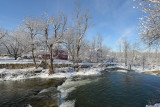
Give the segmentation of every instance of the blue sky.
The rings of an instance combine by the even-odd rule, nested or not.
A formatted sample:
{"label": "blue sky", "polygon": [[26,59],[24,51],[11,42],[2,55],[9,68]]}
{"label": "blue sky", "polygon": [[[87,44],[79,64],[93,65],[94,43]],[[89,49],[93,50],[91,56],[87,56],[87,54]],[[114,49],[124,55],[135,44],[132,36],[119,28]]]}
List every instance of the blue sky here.
{"label": "blue sky", "polygon": [[142,17],[142,13],[138,9],[134,9],[133,6],[137,5],[132,1],[134,0],[0,0],[0,27],[5,29],[12,30],[16,29],[18,24],[21,24],[22,20],[23,20],[28,16],[41,16],[46,12],[51,16],[56,15],[62,12],[68,15],[69,20],[71,20],[71,17],[73,13],[73,11],[75,7],[75,2],[77,2],[81,3],[81,7],[84,8],[89,9],[89,12],[92,17],[93,18],[89,21],[95,25],[91,27],[87,31],[86,35],[86,39],[90,39],[98,33],[102,34],[103,40],[103,44],[107,46],[112,47],[114,51],[115,50],[117,49],[117,41],[124,37],[126,37],[130,42],[134,42],[137,41],[138,35],[137,28],[139,25],[138,18]]}

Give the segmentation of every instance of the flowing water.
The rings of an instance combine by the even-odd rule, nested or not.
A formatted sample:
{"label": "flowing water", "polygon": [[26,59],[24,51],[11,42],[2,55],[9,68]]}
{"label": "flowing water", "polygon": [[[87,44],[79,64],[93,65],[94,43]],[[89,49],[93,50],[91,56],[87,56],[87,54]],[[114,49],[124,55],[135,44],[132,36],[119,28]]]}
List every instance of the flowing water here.
{"label": "flowing water", "polygon": [[[51,79],[33,79],[14,81],[8,81],[0,82],[0,107],[26,107],[27,103],[35,107],[55,107],[58,105],[58,101],[62,102],[61,106],[68,107],[74,106],[77,107],[144,107],[149,104],[154,104],[160,102],[160,77],[150,75],[142,74],[131,72],[127,73],[117,72],[111,71],[113,72],[103,72],[103,74],[98,76],[78,77],[72,78],[74,79],[69,79],[57,88],[61,91],[61,95],[57,94],[59,93],[55,87],[61,84],[63,80]],[[59,96],[63,99],[58,100]]]}
{"label": "flowing water", "polygon": [[65,98],[65,101],[73,101],[75,107],[144,107],[149,104],[153,104],[158,103],[160,102],[160,77],[149,75],[142,74],[131,72],[127,73],[117,72],[104,72],[103,75],[96,77],[87,77],[91,79],[89,80],[95,82],[91,82],[84,85],[80,85],[73,90],[72,92],[68,93],[68,97]]}
{"label": "flowing water", "polygon": [[25,107],[29,104],[33,106],[34,107],[47,107],[51,105],[56,107],[58,104],[58,92],[55,87],[56,87],[61,84],[62,84],[64,80],[60,79],[27,79],[27,80],[9,81],[0,82],[0,107]]}

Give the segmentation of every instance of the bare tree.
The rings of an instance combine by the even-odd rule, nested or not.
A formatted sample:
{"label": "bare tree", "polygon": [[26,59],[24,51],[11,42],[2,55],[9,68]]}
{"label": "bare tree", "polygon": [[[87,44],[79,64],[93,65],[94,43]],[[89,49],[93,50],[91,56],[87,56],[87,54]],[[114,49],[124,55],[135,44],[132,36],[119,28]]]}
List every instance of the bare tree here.
{"label": "bare tree", "polygon": [[137,58],[137,54],[139,49],[140,51],[140,45],[139,47],[140,44],[136,42],[130,45],[131,53],[130,58],[131,56],[131,64],[132,66],[135,65]]}
{"label": "bare tree", "polygon": [[65,33],[64,40],[64,42],[63,40],[64,44],[68,51],[69,60],[73,61],[74,63],[75,61],[75,52],[76,54],[75,49],[76,51],[75,46],[76,43],[75,38],[75,32],[74,28],[69,28],[67,32]]}
{"label": "bare tree", "polygon": [[37,67],[37,64],[35,58],[35,38],[39,33],[40,35],[41,26],[39,24],[39,19],[37,18],[31,17],[27,17],[29,18],[26,18],[22,24],[22,26],[26,32],[29,36],[30,38],[30,42],[32,43],[30,43],[32,50],[31,49],[33,61],[36,67]]}
{"label": "bare tree", "polygon": [[140,29],[139,27],[141,37],[140,37],[144,43],[154,46],[155,45],[159,45],[160,41],[160,1],[158,0],[136,0],[139,2],[139,6],[142,7],[143,12],[146,13],[144,17],[142,19],[141,17],[139,21],[141,25]]}
{"label": "bare tree", "polygon": [[89,61],[92,62],[96,62],[97,58],[96,60],[96,54],[97,56],[96,51],[96,38],[94,36],[92,39],[90,48],[88,54],[89,52]]}
{"label": "bare tree", "polygon": [[5,47],[7,51],[11,56],[15,58],[16,61],[17,58],[22,56],[22,54],[24,54],[30,51],[28,44],[27,40],[28,41],[29,41],[25,34],[23,34],[25,33],[19,30],[15,30],[17,31],[13,31],[10,35],[9,33],[8,36],[5,36],[3,41],[2,43]]}
{"label": "bare tree", "polygon": [[124,58],[125,66],[129,65],[128,64],[128,54],[129,48],[129,44],[127,40],[123,40],[123,44],[124,54]]}
{"label": "bare tree", "polygon": [[2,29],[0,29],[0,41],[4,36],[8,35],[8,32],[6,30]]}
{"label": "bare tree", "polygon": [[97,35],[98,36],[97,39],[97,62],[102,62],[102,50],[103,52],[102,47],[102,38],[99,32]]}
{"label": "bare tree", "polygon": [[119,40],[118,42],[119,54],[120,57],[118,58],[120,63],[122,63],[122,56],[121,58],[122,54],[122,40]]}
{"label": "bare tree", "polygon": [[83,12],[85,13],[81,15],[80,13],[80,9],[78,5],[76,8],[76,10],[74,16],[75,21],[74,24],[75,24],[74,27],[76,31],[76,63],[78,67],[79,57],[79,53],[81,46],[82,40],[89,26],[88,21],[90,19],[90,15],[89,17],[87,10],[86,12]]}
{"label": "bare tree", "polygon": [[[49,69],[49,74],[53,74],[54,73],[53,64],[53,45],[56,49],[56,45],[63,42],[62,40],[64,33],[66,29],[67,17],[64,15],[59,15],[58,17],[54,17],[50,18],[47,16],[47,17],[43,19],[43,33],[45,38],[45,42],[50,54],[50,58]],[[51,37],[49,34],[49,32],[52,25],[53,34]]]}

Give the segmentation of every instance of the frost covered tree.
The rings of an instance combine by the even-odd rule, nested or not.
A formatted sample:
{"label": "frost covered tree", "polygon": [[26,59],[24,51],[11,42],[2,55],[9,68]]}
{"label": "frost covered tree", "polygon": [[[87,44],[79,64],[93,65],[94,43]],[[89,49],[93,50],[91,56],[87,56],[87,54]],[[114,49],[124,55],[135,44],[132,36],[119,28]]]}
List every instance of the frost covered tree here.
{"label": "frost covered tree", "polygon": [[102,44],[103,40],[102,42],[102,38],[100,34],[97,34],[98,38],[97,36],[97,62],[102,62],[103,61],[102,54],[103,53]]}
{"label": "frost covered tree", "polygon": [[138,1],[139,5],[142,9],[145,14],[142,18],[139,19],[139,21],[141,25],[139,29],[141,37],[140,37],[144,43],[145,43],[152,46],[159,46],[160,40],[160,1],[158,0],[135,0]]}
{"label": "frost covered tree", "polygon": [[118,54],[119,58],[118,59],[119,62],[122,63],[122,40],[119,40],[117,44],[118,44],[119,53]]}
{"label": "frost covered tree", "polygon": [[[49,74],[53,74],[54,73],[53,64],[53,47],[55,48],[54,50],[56,51],[56,47],[59,43],[63,43],[63,39],[64,33],[66,30],[67,17],[64,15],[60,15],[57,17],[52,17],[50,18],[47,14],[47,17],[43,18],[42,26],[43,30],[42,34],[44,35],[45,39],[46,40],[44,40],[49,51],[50,56],[49,69]],[[53,32],[53,33],[51,36],[50,33]]]}
{"label": "frost covered tree", "polygon": [[39,24],[39,18],[31,17],[27,17],[23,22],[21,26],[30,38],[30,42],[31,48],[33,50],[31,50],[33,61],[36,67],[37,67],[37,64],[35,59],[36,55],[35,57],[35,52],[36,38],[36,37],[39,33],[40,35],[41,27]]}
{"label": "frost covered tree", "polygon": [[76,33],[76,63],[78,67],[79,57],[79,53],[81,48],[82,42],[82,41],[87,30],[89,26],[88,19],[89,21],[90,17],[87,11],[85,11],[82,15],[80,9],[80,8],[77,4],[76,10],[75,8],[74,19],[74,24],[73,28],[75,29]]}
{"label": "frost covered tree", "polygon": [[0,54],[4,53],[5,50],[4,45],[2,45],[3,40],[5,36],[8,36],[8,32],[5,30],[1,28],[0,31]]}
{"label": "frost covered tree", "polygon": [[93,37],[91,42],[89,46],[88,54],[90,55],[88,55],[89,61],[90,62],[96,62],[97,60],[96,55],[97,57],[96,50],[96,39],[97,38]]}
{"label": "frost covered tree", "polygon": [[140,51],[139,53],[140,48],[140,44],[136,42],[131,44],[130,45],[130,56],[131,64],[132,66],[137,65],[139,60],[138,59],[139,55]]}
{"label": "frost covered tree", "polygon": [[75,56],[76,51],[75,53],[76,49],[75,47],[76,45],[76,40],[75,36],[76,36],[74,28],[72,28],[70,27],[65,34],[64,38],[62,39],[64,39],[63,42],[65,47],[67,48],[68,52],[69,60],[75,62],[75,58],[76,54]]}
{"label": "frost covered tree", "polygon": [[89,57],[88,55],[90,46],[88,45],[90,45],[88,40],[84,38],[81,44],[81,48],[79,54],[79,58],[81,62],[84,61],[88,61]]}
{"label": "frost covered tree", "polygon": [[97,34],[97,37],[93,37],[92,42],[85,46],[87,46],[87,50],[85,48],[86,53],[87,52],[86,57],[88,57],[88,61],[91,62],[102,62],[106,61],[109,56],[110,51],[110,47],[109,49],[108,47],[103,45],[102,42],[102,38],[100,34]]}
{"label": "frost covered tree", "polygon": [[72,21],[66,33],[65,34],[64,41],[63,41],[68,51],[69,55],[70,57],[71,55],[71,59],[75,65],[76,62],[77,65],[75,66],[78,66],[78,62],[79,63],[81,59],[80,58],[82,53],[86,53],[81,50],[85,50],[82,48],[85,47],[86,42],[85,44],[84,36],[86,32],[89,27],[89,25],[88,21],[90,18],[90,16],[89,16],[87,11],[85,11],[82,13],[79,5],[76,5],[76,8],[73,14],[73,23]]}
{"label": "frost covered tree", "polygon": [[124,39],[123,41],[123,45],[124,57],[125,66],[129,65],[128,64],[128,58],[129,46],[129,42],[128,41]]}
{"label": "frost covered tree", "polygon": [[15,61],[18,57],[20,57],[24,54],[29,52],[30,51],[29,46],[27,41],[29,41],[28,37],[25,35],[25,33],[20,30],[16,30],[4,37],[2,44],[3,44],[8,54],[10,54],[10,56],[14,57]]}
{"label": "frost covered tree", "polygon": [[8,35],[8,32],[6,30],[2,29],[0,29],[0,40],[7,35]]}

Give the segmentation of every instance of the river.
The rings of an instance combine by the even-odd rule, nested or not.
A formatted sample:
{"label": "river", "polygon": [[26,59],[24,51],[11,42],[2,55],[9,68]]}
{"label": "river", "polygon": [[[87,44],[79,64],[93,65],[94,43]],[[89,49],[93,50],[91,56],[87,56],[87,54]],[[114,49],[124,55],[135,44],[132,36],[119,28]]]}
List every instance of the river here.
{"label": "river", "polygon": [[[61,98],[64,100],[61,100],[62,105],[68,104],[64,102],[74,101],[74,106],[77,107],[144,107],[149,104],[154,104],[160,102],[160,77],[132,72],[125,73],[121,72],[111,71],[113,72],[103,71],[102,75],[96,76],[78,77],[72,78],[74,79],[69,79],[57,88],[61,91]],[[42,107],[47,106],[45,107],[51,106],[56,107],[59,103],[59,91],[55,87],[62,83],[62,79],[27,79],[29,80],[10,81],[6,81],[0,82],[0,107],[25,107],[28,103],[34,107]]]}
{"label": "river", "polygon": [[86,77],[91,79],[88,80],[91,81],[86,84],[81,85],[79,81],[80,85],[76,87],[73,91],[71,91],[65,99],[65,101],[74,101],[74,106],[77,107],[144,107],[147,105],[158,103],[160,102],[160,77],[155,76],[151,75],[141,74],[133,72],[124,73],[120,72],[116,72],[112,71],[114,72],[105,72],[100,76],[94,77]]}

